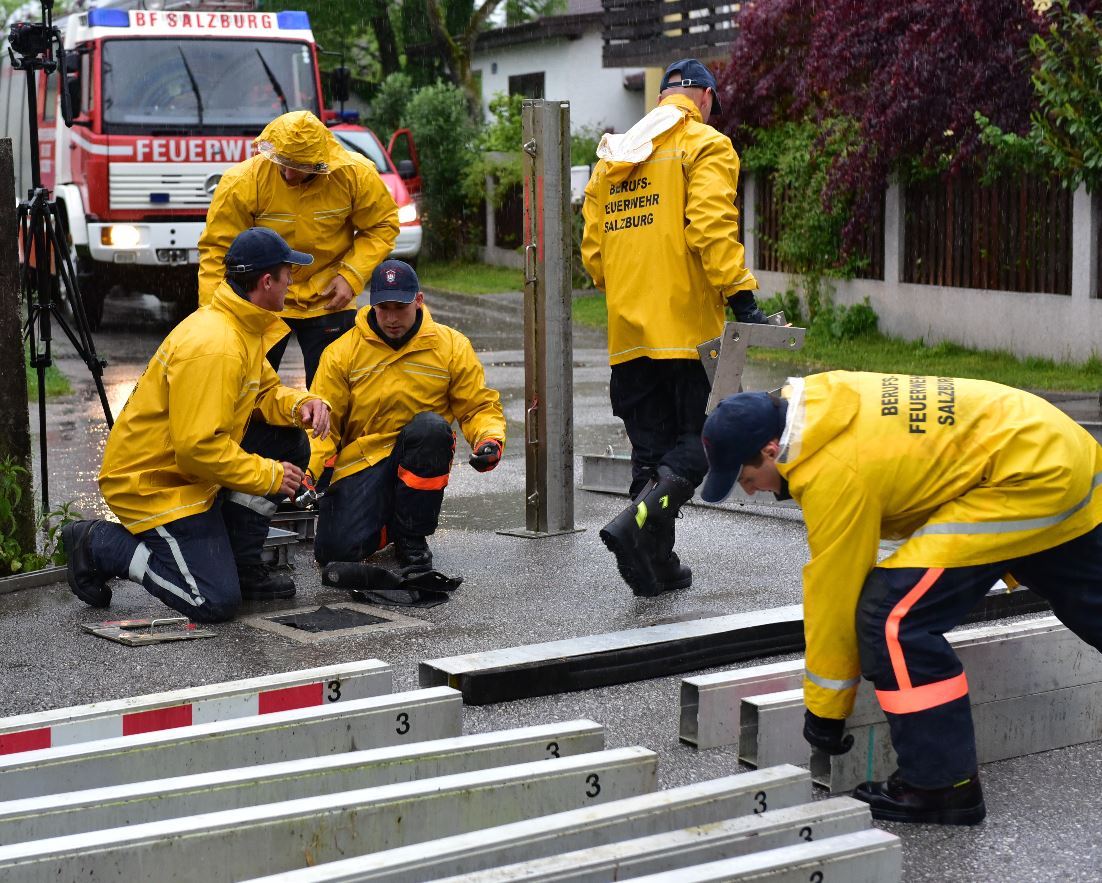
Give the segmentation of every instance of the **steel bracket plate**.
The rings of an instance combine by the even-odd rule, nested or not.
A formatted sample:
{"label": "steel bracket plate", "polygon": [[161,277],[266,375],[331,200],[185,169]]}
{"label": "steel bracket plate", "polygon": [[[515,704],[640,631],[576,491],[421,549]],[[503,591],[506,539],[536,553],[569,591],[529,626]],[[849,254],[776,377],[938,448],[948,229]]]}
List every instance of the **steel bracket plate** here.
{"label": "steel bracket plate", "polygon": [[215,631],[199,628],[186,617],[167,617],[154,619],[135,619],[86,624],[82,624],[81,628],[94,635],[128,646],[144,646],[165,642],[216,637]]}
{"label": "steel bracket plate", "polygon": [[745,368],[747,350],[750,346],[797,350],[802,348],[807,329],[786,326],[783,311],[769,317],[766,324],[755,324],[736,322],[726,322],[722,336],[699,344],[697,349],[712,387],[706,409],[710,413],[723,398],[742,391],[742,378]]}

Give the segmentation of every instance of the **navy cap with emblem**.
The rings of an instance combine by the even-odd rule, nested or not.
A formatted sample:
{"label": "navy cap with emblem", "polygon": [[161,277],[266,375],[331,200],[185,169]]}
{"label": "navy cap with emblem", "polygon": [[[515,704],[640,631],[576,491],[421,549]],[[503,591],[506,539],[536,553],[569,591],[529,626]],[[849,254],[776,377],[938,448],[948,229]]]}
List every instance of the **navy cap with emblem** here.
{"label": "navy cap with emblem", "polygon": [[421,289],[417,275],[410,265],[400,260],[392,259],[381,263],[372,274],[369,285],[370,291],[369,301],[372,306],[386,302],[393,302],[407,304],[412,303]]}
{"label": "navy cap with emblem", "polygon": [[268,269],[286,263],[297,265],[309,265],[313,263],[313,257],[306,253],[293,250],[277,232],[267,227],[252,227],[243,231],[234,239],[226,253],[224,260],[226,273],[235,274],[250,273]]}

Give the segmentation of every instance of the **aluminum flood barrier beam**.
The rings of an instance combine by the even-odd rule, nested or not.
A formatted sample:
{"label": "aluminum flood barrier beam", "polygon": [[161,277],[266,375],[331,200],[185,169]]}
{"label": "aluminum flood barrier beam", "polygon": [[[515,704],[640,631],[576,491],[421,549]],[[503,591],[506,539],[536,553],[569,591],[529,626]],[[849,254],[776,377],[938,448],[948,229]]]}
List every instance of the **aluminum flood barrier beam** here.
{"label": "aluminum flood barrier beam", "polygon": [[792,605],[762,611],[707,618],[525,646],[424,661],[419,666],[420,686],[448,685],[462,691],[465,703],[477,705],[586,689],[678,673],[746,659],[803,649],[802,606]]}
{"label": "aluminum flood barrier beam", "polygon": [[[784,662],[772,663],[684,679],[681,685],[679,739],[700,749],[739,744],[741,731],[740,709],[743,698],[802,688],[804,660],[800,658]],[[946,634],[950,643],[973,642],[1013,635],[1040,634],[1062,626],[1053,616],[1023,622],[964,628]],[[1014,593],[999,592],[988,596],[991,601],[1001,597],[1012,597]]]}
{"label": "aluminum flood barrier beam", "polygon": [[812,799],[808,770],[792,766],[783,766],[720,778],[613,802],[601,806],[584,808],[434,841],[430,851],[422,847],[407,847],[264,878],[266,883],[350,883],[356,881],[379,883],[418,883],[460,873],[468,873],[580,849],[596,847],[609,842],[650,835],[798,805]]}
{"label": "aluminum flood barrier beam", "polygon": [[445,687],[343,702],[336,706],[299,709],[258,717],[237,719],[0,757],[0,796],[7,800],[190,774],[458,736],[462,727],[461,694]]}
{"label": "aluminum flood barrier beam", "polygon": [[557,723],[283,762],[8,801],[0,803],[0,845],[258,805],[443,776],[545,759],[597,752],[604,748],[604,728],[590,720]]}
{"label": "aluminum flood barrier beam", "polygon": [[631,747],[380,787],[29,842],[0,847],[0,878],[29,883],[82,879],[128,883],[152,878],[161,883],[220,883],[322,863],[530,818],[541,812],[560,812],[650,792],[655,786],[657,755],[647,749]]}
{"label": "aluminum flood barrier beam", "polygon": [[392,692],[392,669],[376,658],[243,680],[213,684],[129,698],[38,712],[0,719],[0,755],[35,750],[211,722],[372,697]]}
{"label": "aluminum flood barrier beam", "polygon": [[682,681],[680,695],[679,739],[700,749],[705,749],[739,743],[740,703],[746,697],[801,687],[805,666],[803,658],[797,660],[759,665],[743,669],[687,678]]}
{"label": "aluminum flood barrier beam", "polygon": [[893,883],[902,879],[902,850],[899,838],[884,831],[873,829],[766,851],[749,855],[637,878],[637,883],[736,883],[741,880],[759,883],[796,883],[843,880],[847,883]]}
{"label": "aluminum flood barrier beam", "polygon": [[845,797],[840,797],[655,835],[610,843],[593,848],[448,878],[440,883],[490,883],[503,880],[551,883],[606,883],[611,880],[625,880],[768,850],[866,830],[871,827],[871,815],[867,804]]}

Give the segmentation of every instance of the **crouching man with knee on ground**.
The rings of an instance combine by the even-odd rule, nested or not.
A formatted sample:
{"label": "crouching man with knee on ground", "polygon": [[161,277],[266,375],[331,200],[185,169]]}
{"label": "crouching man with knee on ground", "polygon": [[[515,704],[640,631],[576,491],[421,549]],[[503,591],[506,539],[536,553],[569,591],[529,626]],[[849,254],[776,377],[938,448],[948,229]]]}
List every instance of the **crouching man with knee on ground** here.
{"label": "crouching man with knee on ground", "polygon": [[321,500],[314,549],[318,563],[361,562],[392,541],[403,575],[432,570],[432,555],[426,540],[436,529],[455,449],[454,420],[471,447],[470,465],[480,473],[494,469],[503,454],[506,428],[498,392],[486,386],[484,370],[466,336],[431,319],[415,270],[403,262],[388,259],[375,270],[370,281],[370,305],[359,311],[354,327],[325,350],[311,390],[332,404],[332,422],[329,437],[311,439],[310,476],[319,476],[327,463],[334,463],[330,486]]}
{"label": "crouching man with knee on ground", "polygon": [[[236,236],[226,255],[226,276],[210,303],[186,318],[165,338],[143,373],[108,438],[99,480],[105,501],[121,522],[79,521],[63,529],[70,588],[91,607],[108,607],[113,593],[106,581],[112,577],[129,578],[174,609],[202,623],[230,620],[242,601],[291,597],[295,586],[288,576],[271,574],[261,563],[261,551],[278,501],[297,492],[310,451],[306,428],[318,439],[328,434],[329,407],[316,395],[282,386],[264,356],[272,342],[288,332],[278,316],[291,280],[291,266],[311,264],[311,256],[291,249],[272,229],[251,228]],[[255,410],[266,422],[262,433],[245,433]]]}
{"label": "crouching man with knee on ground", "polygon": [[[836,371],[789,380],[781,399],[766,393],[744,393],[723,399],[706,421],[702,437],[710,468],[700,496],[707,502],[720,502],[737,483],[748,493],[764,491],[795,499],[803,509],[811,557],[802,574],[806,649],[804,738],[814,747],[833,755],[849,752],[854,738],[844,731],[861,676],[872,683],[888,724],[899,767],[888,779],[859,784],[852,796],[869,804],[874,818],[892,821],[970,825],[980,822],[986,814],[966,673],[944,633],[960,624],[997,581],[1008,574],[1050,602],[1054,614],[1071,630],[1098,650],[1102,641],[1102,449],[1087,431],[1051,404],[1029,393],[985,381]],[[877,561],[881,538],[907,540],[886,559]]]}

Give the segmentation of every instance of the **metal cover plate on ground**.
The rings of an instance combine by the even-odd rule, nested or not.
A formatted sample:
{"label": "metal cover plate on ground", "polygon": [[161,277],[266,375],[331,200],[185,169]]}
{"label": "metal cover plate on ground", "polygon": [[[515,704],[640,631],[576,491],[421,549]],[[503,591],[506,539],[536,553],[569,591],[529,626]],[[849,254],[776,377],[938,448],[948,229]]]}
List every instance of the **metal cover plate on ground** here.
{"label": "metal cover plate on ground", "polygon": [[158,643],[216,637],[216,633],[206,629],[200,629],[186,617],[168,617],[155,619],[136,619],[101,622],[81,625],[82,629],[94,635],[128,646],[145,646]]}
{"label": "metal cover plate on ground", "polygon": [[[338,602],[324,605],[331,615],[314,618],[327,620],[325,630],[312,631],[289,622],[297,617],[300,624],[307,618],[321,610],[321,606],[315,606],[284,610],[261,616],[250,617],[243,620],[246,624],[271,632],[301,643],[312,643],[340,637],[356,636],[372,632],[387,631],[412,627],[428,627],[428,622],[410,617],[379,607],[351,602]],[[343,626],[339,622],[343,611],[348,624]]]}

